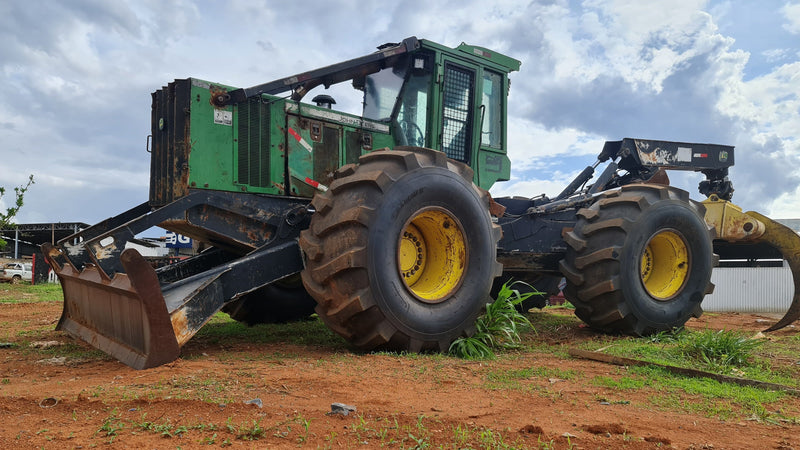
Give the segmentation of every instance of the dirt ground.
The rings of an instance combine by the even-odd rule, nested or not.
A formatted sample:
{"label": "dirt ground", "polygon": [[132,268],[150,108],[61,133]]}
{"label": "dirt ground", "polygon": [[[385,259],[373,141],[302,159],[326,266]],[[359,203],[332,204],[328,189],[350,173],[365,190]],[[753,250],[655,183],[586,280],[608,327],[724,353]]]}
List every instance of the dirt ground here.
{"label": "dirt ground", "polygon": [[[198,448],[202,447],[269,448],[521,448],[641,449],[646,448],[717,449],[751,448],[800,449],[800,425],[793,421],[766,423],[743,416],[719,418],[702,411],[688,412],[698,397],[685,393],[672,401],[685,407],[657,407],[652,399],[663,394],[647,387],[635,390],[613,390],[589,381],[597,377],[621,378],[629,369],[565,356],[567,348],[599,337],[576,321],[530,336],[543,351],[505,354],[493,361],[467,361],[446,357],[356,353],[343,349],[285,344],[220,343],[212,339],[194,339],[183,349],[183,358],[161,367],[140,371],[129,368],[52,329],[60,315],[60,302],[0,304],[0,423],[0,448]],[[690,328],[761,330],[771,318],[744,314],[708,314],[689,323]],[[800,417],[800,398],[785,396],[776,407],[792,417]],[[509,381],[499,374],[541,367],[530,377]],[[59,357],[47,352],[47,340],[74,349]],[[349,415],[330,414],[333,402],[355,407]],[[789,328],[778,333],[797,334],[799,328]],[[570,380],[558,375],[573,374]]]}

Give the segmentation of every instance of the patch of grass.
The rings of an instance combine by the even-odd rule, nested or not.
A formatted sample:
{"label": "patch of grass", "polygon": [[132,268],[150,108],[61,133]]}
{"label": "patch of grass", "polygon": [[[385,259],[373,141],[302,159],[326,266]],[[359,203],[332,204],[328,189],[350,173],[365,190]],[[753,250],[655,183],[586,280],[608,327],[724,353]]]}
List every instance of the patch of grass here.
{"label": "patch of grass", "polygon": [[[798,374],[800,370],[794,363],[800,350],[800,344],[786,338],[775,338],[772,342],[748,337],[740,332],[707,330],[697,331],[677,330],[641,338],[619,338],[610,342],[592,343],[592,347],[601,346],[606,353],[662,364],[798,387]],[[648,388],[659,392],[659,396],[652,396],[649,401],[654,405],[666,409],[677,409],[720,419],[747,418],[768,423],[778,421],[783,423],[796,421],[797,411],[776,413],[776,407],[785,396],[784,392],[720,382],[709,378],[680,376],[655,366],[630,367],[619,376],[608,376],[596,377],[591,380],[592,384],[622,391]],[[764,347],[771,348],[779,346],[784,352],[793,355],[788,364],[776,368],[770,359],[760,355]]]}
{"label": "patch of grass", "polygon": [[[632,366],[627,369],[626,374],[617,378],[612,376],[596,376],[590,381],[594,385],[624,391],[650,388],[660,393],[649,398],[650,403],[661,408],[671,410],[680,410],[725,420],[737,417],[748,417],[754,414],[753,411],[762,411],[775,410],[765,405],[777,405],[786,394],[754,387],[734,385],[729,383],[724,383],[708,378],[699,378],[680,376],[655,366]],[[780,420],[795,420],[788,413],[781,415]],[[775,413],[766,413],[761,416],[772,418]]]}
{"label": "patch of grass", "polygon": [[59,283],[45,283],[33,285],[27,284],[5,284],[0,284],[0,304],[52,302],[63,302],[63,294]]}
{"label": "patch of grass", "polygon": [[[792,380],[790,375],[797,373],[791,368],[784,371],[786,375],[773,374],[769,359],[760,357],[758,352],[764,344],[764,340],[751,338],[737,331],[714,330],[690,331],[682,330],[668,333],[660,333],[652,336],[640,338],[629,337],[616,339],[610,342],[592,343],[591,347],[604,347],[606,353],[642,360],[659,364],[690,368],[720,374],[751,378],[762,381],[798,386],[797,380]],[[800,345],[790,345],[795,356],[800,349]]]}
{"label": "patch of grass", "polygon": [[638,376],[624,376],[617,378],[609,376],[595,376],[591,381],[592,385],[610,388],[618,390],[636,390],[653,385],[648,379]]}
{"label": "patch of grass", "polygon": [[124,424],[122,420],[119,416],[116,407],[111,412],[109,416],[105,418],[102,425],[94,434],[97,435],[108,438],[107,443],[111,444],[114,440],[120,431],[124,428]]}
{"label": "patch of grass", "polygon": [[486,386],[490,389],[503,389],[526,390],[529,388],[519,382],[526,380],[530,380],[538,378],[566,380],[574,380],[582,376],[582,372],[570,369],[565,369],[542,367],[532,367],[523,369],[507,369],[490,371],[486,376]]}
{"label": "patch of grass", "polygon": [[[415,417],[399,416],[369,418],[358,414],[347,428],[351,431],[358,442],[370,448],[430,449],[435,448],[473,448],[496,449],[531,448],[521,437],[517,437],[513,442],[508,442],[501,431],[490,428],[464,424],[445,426],[439,419],[421,415]],[[433,441],[442,439],[446,434],[438,433],[449,433],[449,438],[451,445],[445,447],[437,446]],[[325,439],[332,442],[337,437],[334,431]]]}
{"label": "patch of grass", "polygon": [[528,318],[517,310],[517,306],[531,296],[541,294],[532,287],[530,292],[521,293],[517,290],[512,288],[514,284],[522,282],[504,283],[494,302],[487,303],[485,313],[476,320],[476,333],[470,337],[462,337],[455,340],[450,346],[449,354],[466,359],[490,359],[495,357],[494,349],[512,349],[521,347],[520,332],[528,330],[535,330]]}
{"label": "patch of grass", "polygon": [[266,435],[267,430],[261,426],[260,421],[253,419],[251,423],[243,422],[240,426],[235,426],[228,422],[227,427],[228,431],[234,435],[236,439],[250,441],[258,440]]}
{"label": "patch of grass", "polygon": [[686,338],[680,341],[680,346],[684,354],[706,365],[711,368],[724,369],[732,366],[737,367],[748,365],[755,349],[761,346],[762,341],[749,338],[738,332],[722,330],[717,331],[705,330],[700,332],[688,334]]}
{"label": "patch of grass", "polygon": [[227,314],[219,312],[202,328],[198,332],[192,340],[209,344],[232,343],[236,342],[259,343],[286,343],[304,346],[312,345],[319,347],[338,349],[347,349],[346,341],[326,327],[320,319],[316,318],[309,320],[280,324],[261,324],[250,327],[232,319]]}
{"label": "patch of grass", "polygon": [[580,326],[583,322],[572,314],[557,313],[559,309],[552,307],[548,307],[541,311],[534,311],[529,313],[529,319],[535,329],[541,332],[559,332],[567,328],[574,328]]}

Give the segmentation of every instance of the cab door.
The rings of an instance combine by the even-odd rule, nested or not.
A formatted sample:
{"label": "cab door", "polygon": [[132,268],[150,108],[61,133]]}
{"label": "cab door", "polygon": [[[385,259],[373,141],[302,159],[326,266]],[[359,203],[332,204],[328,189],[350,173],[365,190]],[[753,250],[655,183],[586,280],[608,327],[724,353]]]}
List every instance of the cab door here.
{"label": "cab door", "polygon": [[472,165],[481,186],[489,186],[496,181],[507,181],[510,177],[510,161],[507,155],[507,146],[506,142],[507,134],[507,103],[508,81],[506,76],[500,72],[484,67],[481,71],[478,88],[481,101],[478,109],[480,129],[478,150],[476,160]]}
{"label": "cab door", "polygon": [[473,147],[476,137],[475,117],[476,89],[476,76],[478,72],[478,67],[465,62],[444,58],[443,63],[443,71],[441,91],[441,99],[440,144],[439,148],[450,158],[471,165],[472,161]]}
{"label": "cab door", "polygon": [[508,90],[507,78],[503,73],[465,61],[445,57],[441,64],[442,73],[440,89],[441,109],[439,121],[439,149],[452,159],[468,164],[474,171],[474,183],[488,190],[496,181],[509,179],[510,171],[510,162],[506,153],[506,94]]}

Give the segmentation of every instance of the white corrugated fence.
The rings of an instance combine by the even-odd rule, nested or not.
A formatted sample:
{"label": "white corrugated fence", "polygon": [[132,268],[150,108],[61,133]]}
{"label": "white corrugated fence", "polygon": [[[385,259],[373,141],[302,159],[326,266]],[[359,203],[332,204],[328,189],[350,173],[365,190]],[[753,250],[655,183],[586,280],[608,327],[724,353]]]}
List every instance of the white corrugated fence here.
{"label": "white corrugated fence", "polygon": [[754,267],[732,268],[718,267],[713,270],[712,281],[715,285],[714,293],[705,297],[702,304],[704,311],[727,312],[770,313],[784,313],[789,308],[794,292],[793,278],[790,269],[784,260],[784,267]]}

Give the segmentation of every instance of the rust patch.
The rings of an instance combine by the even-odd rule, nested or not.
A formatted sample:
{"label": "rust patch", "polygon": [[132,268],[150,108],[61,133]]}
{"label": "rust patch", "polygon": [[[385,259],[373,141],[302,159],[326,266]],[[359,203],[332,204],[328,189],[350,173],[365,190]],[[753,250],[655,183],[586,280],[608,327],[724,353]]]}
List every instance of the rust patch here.
{"label": "rust patch", "polygon": [[190,330],[185,310],[179,309],[172,314],[170,318],[175,336],[179,346],[183,346],[193,335],[192,329]]}
{"label": "rust patch", "polygon": [[496,217],[500,217],[506,212],[506,207],[494,201],[494,200],[489,192],[480,188],[478,188],[481,192],[485,194],[488,199],[489,205],[489,212],[491,216]]}
{"label": "rust patch", "polygon": [[92,246],[94,255],[98,260],[102,260],[107,259],[114,256],[113,252],[116,248],[113,242],[105,246],[101,244],[93,244]]}
{"label": "rust patch", "polygon": [[666,185],[666,186],[670,185],[670,182],[668,174],[666,170],[660,167],[656,172],[650,179],[645,182],[648,184],[655,184]]}
{"label": "rust patch", "polygon": [[231,99],[226,89],[220,86],[214,85],[209,86],[210,98],[209,103],[215,108],[226,108],[226,103]]}

